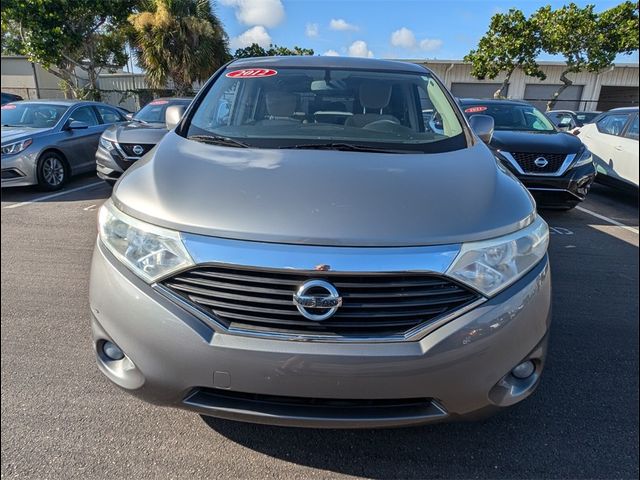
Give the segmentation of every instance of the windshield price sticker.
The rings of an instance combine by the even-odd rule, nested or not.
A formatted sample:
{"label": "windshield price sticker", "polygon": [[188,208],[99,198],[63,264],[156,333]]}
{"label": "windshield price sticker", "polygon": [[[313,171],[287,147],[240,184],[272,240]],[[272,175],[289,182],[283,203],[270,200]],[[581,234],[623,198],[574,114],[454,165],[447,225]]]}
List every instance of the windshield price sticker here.
{"label": "windshield price sticker", "polygon": [[484,111],[488,110],[486,106],[473,106],[475,107],[470,107],[464,110],[465,113],[475,113]]}
{"label": "windshield price sticker", "polygon": [[272,69],[243,69],[229,72],[224,76],[234,78],[257,78],[268,77],[272,76],[277,75],[277,71]]}
{"label": "windshield price sticker", "polygon": [[2,110],[6,110],[15,109],[16,107],[16,105],[8,104],[7,105],[3,105],[1,108]]}
{"label": "windshield price sticker", "polygon": [[150,102],[150,105],[163,105],[169,103],[167,100],[157,100]]}

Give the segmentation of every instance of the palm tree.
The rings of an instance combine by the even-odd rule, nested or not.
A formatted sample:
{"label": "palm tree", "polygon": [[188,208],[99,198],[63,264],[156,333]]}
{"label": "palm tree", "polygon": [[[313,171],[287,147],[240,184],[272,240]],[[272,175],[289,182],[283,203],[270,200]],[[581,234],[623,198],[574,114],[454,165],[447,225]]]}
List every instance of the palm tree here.
{"label": "palm tree", "polygon": [[134,42],[138,61],[145,69],[148,80],[152,88],[165,89],[168,80],[172,79],[177,95],[183,95],[190,93],[194,81],[202,81],[209,77],[215,70],[231,58],[228,49],[228,38],[218,18],[214,15],[209,0],[146,0],[141,11],[128,17],[133,29]]}

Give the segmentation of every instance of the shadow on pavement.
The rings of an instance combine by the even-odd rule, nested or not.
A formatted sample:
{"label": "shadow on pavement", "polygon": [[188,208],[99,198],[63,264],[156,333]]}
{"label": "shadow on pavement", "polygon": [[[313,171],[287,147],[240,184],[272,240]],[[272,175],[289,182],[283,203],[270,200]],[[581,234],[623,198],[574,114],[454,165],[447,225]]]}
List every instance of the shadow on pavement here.
{"label": "shadow on pavement", "polygon": [[[72,178],[61,190],[55,191],[45,191],[41,190],[36,186],[3,188],[1,191],[1,201],[4,203],[16,203],[27,202],[36,200],[43,203],[50,202],[60,202],[104,199],[110,196],[112,188],[105,182],[101,180],[94,174],[85,174]],[[49,196],[50,195],[56,195],[52,198],[39,200],[40,198]],[[72,191],[77,188],[81,188],[80,190]]]}

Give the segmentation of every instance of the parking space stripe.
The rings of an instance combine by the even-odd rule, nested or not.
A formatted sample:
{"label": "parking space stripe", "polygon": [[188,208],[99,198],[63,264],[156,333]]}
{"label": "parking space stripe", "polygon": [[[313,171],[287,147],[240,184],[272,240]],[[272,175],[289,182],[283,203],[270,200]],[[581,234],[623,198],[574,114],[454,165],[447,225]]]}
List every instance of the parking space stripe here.
{"label": "parking space stripe", "polygon": [[40,197],[27,201],[18,203],[3,207],[3,209],[11,209],[20,207],[54,198],[93,187],[100,185],[105,185],[104,181],[100,181],[70,189],[52,194],[47,195]]}
{"label": "parking space stripe", "polygon": [[581,206],[577,206],[576,209],[583,212],[593,216],[599,219],[611,224],[625,229],[637,235],[639,234],[639,229],[629,226],[610,218],[585,208]]}

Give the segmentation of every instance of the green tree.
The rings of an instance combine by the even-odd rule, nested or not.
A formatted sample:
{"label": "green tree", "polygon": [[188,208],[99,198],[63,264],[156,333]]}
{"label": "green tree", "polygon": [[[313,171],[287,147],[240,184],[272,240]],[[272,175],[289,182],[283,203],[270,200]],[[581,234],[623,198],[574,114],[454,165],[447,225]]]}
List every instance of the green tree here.
{"label": "green tree", "polygon": [[500,73],[505,72],[505,77],[500,87],[494,94],[495,98],[504,97],[511,77],[516,68],[521,68],[525,74],[542,79],[546,78],[536,61],[541,49],[539,34],[531,20],[526,18],[522,11],[511,8],[507,14],[498,13],[491,18],[489,29],[479,42],[477,49],[471,51],[463,59],[472,64],[471,74],[479,79],[495,79]]}
{"label": "green tree", "polygon": [[553,109],[563,91],[574,83],[567,75],[584,71],[599,72],[611,66],[618,54],[629,54],[638,49],[638,5],[631,2],[626,2],[599,14],[594,13],[594,4],[582,8],[573,3],[553,11],[550,6],[540,8],[532,17],[540,33],[542,48],[546,53],[564,56],[566,65],[560,76],[562,83],[547,103],[547,110]]}
{"label": "green tree", "polygon": [[[36,62],[61,80],[61,85],[67,95],[82,98],[99,98],[98,76],[103,69],[114,70],[123,66],[127,60],[125,49],[125,36],[122,28],[134,6],[136,0],[120,0],[116,2],[109,0],[3,0],[1,15],[2,19],[3,41],[8,39],[8,49],[14,53],[26,55],[31,62]],[[88,85],[84,79],[85,74],[88,79]]]}
{"label": "green tree", "polygon": [[218,68],[230,59],[227,36],[220,21],[214,14],[209,0],[148,0],[143,3],[143,11],[130,15],[129,20],[133,28],[133,39],[139,64],[145,68],[148,81],[153,88],[164,88],[168,80],[172,80],[177,94],[181,95],[190,94],[194,81],[204,81]]}
{"label": "green tree", "polygon": [[303,48],[296,46],[292,49],[289,48],[271,44],[267,50],[256,43],[254,43],[247,47],[236,50],[234,58],[247,58],[252,57],[275,56],[284,56],[305,55],[314,56],[314,50]]}

